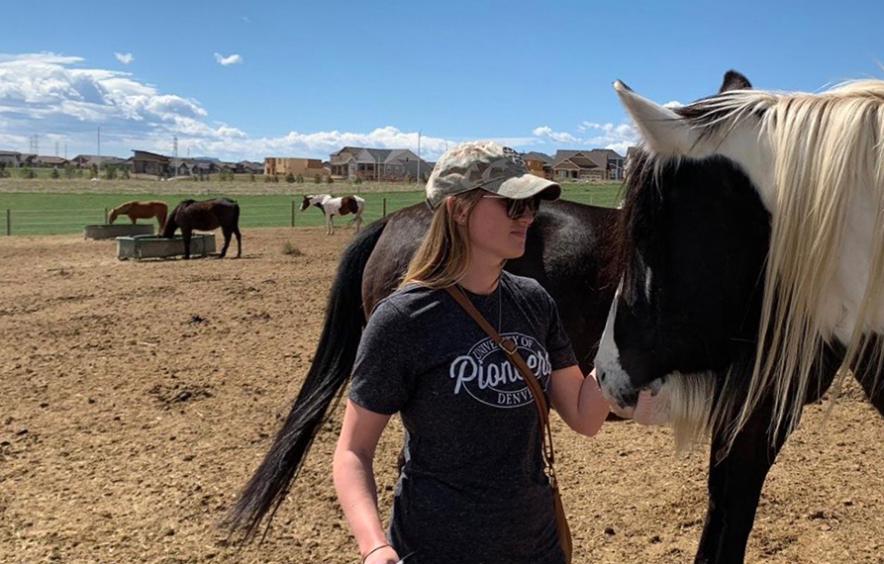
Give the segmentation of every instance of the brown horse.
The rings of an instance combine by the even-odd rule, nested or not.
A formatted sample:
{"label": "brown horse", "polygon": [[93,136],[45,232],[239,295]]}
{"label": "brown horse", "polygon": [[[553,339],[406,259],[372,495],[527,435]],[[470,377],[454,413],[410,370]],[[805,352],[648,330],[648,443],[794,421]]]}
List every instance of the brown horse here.
{"label": "brown horse", "polygon": [[208,231],[221,227],[225,242],[218,258],[223,258],[226,254],[232,235],[236,235],[237,243],[237,258],[241,257],[241,235],[238,225],[240,210],[238,203],[234,200],[223,198],[210,200],[196,201],[191,199],[185,200],[179,203],[168,218],[162,233],[163,237],[172,238],[177,228],[181,228],[185,251],[185,259],[189,259],[190,251],[190,244],[193,230]]}
{"label": "brown horse", "polygon": [[156,218],[158,222],[158,230],[163,230],[166,221],[168,210],[167,203],[160,201],[130,201],[113,208],[110,212],[108,218],[108,223],[113,224],[116,218],[120,215],[127,215],[130,219],[132,224],[136,224],[137,219],[143,219]]}

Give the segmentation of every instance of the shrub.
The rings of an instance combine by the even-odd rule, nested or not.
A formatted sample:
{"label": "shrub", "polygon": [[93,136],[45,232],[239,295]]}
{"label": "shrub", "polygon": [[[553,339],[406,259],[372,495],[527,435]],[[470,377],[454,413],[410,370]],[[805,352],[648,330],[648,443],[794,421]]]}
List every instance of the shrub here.
{"label": "shrub", "polygon": [[304,179],[303,175],[299,174],[298,174],[295,179],[297,183],[302,184],[304,183]]}
{"label": "shrub", "polygon": [[292,174],[294,173],[288,172],[290,173],[286,174],[285,179],[287,183],[294,183],[296,180],[294,175]]}
{"label": "shrub", "polygon": [[303,255],[303,252],[297,247],[289,241],[286,241],[283,246],[282,250],[282,254],[294,257],[298,257]]}
{"label": "shrub", "polygon": [[332,177],[329,175],[327,176],[326,177],[326,182],[327,184],[331,184],[334,182]]}
{"label": "shrub", "polygon": [[256,175],[253,173],[251,173],[250,176],[250,182],[256,182]]}
{"label": "shrub", "polygon": [[318,174],[317,173],[314,177],[314,183],[316,184],[320,184],[321,182],[321,176]]}
{"label": "shrub", "polygon": [[53,168],[50,174],[50,176],[52,179],[56,179],[60,178],[60,175],[57,168]]}
{"label": "shrub", "polygon": [[357,176],[354,181],[353,183],[359,185],[357,184],[362,184],[363,182],[362,178]]}

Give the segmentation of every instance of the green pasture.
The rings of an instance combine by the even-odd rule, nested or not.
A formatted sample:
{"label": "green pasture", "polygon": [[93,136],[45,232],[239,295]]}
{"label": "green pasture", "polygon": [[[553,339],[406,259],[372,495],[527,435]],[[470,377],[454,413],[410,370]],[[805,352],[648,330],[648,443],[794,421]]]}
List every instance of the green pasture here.
{"label": "green pasture", "polygon": [[[0,194],[0,235],[41,235],[79,233],[85,225],[104,223],[106,211],[130,199],[166,201],[171,209],[184,198],[204,199],[208,196],[202,194],[100,193],[74,193],[14,192]],[[241,227],[281,227],[288,226],[303,227],[323,225],[323,216],[318,209],[299,210],[301,196],[290,194],[230,194],[241,206]],[[424,191],[364,192],[360,195],[366,199],[365,223],[369,223],[383,216],[384,210],[388,213],[423,201]],[[564,198],[579,202],[609,207],[618,205],[620,184],[571,184],[564,186]],[[210,197],[224,196],[223,186],[215,185]],[[337,218],[336,225],[344,225],[349,218]],[[130,221],[124,215],[116,221]],[[335,187],[322,185],[326,189]],[[337,195],[339,191],[329,190]]]}

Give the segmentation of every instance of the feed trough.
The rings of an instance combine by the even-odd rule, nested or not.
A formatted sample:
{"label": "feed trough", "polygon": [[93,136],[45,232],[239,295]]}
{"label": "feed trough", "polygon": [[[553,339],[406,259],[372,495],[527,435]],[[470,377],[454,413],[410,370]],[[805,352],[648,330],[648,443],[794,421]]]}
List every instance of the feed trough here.
{"label": "feed trough", "polygon": [[[116,237],[118,259],[123,260],[129,259],[166,258],[184,255],[184,246],[182,237],[178,235],[171,239],[153,235],[138,235],[134,236]],[[215,251],[215,238],[213,233],[194,233],[191,238],[190,251],[191,257],[198,256],[207,256]]]}
{"label": "feed trough", "polygon": [[108,239],[122,236],[151,235],[154,233],[154,225],[146,223],[142,224],[127,224],[122,223],[118,224],[104,224],[86,225],[84,228],[84,239]]}

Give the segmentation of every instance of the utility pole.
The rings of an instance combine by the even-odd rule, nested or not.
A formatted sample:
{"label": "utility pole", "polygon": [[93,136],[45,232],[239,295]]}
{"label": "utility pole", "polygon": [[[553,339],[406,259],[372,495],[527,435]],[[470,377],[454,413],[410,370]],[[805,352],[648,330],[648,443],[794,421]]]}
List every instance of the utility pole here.
{"label": "utility pole", "polygon": [[100,178],[101,159],[100,138],[100,126],[98,126],[97,131],[97,169]]}

